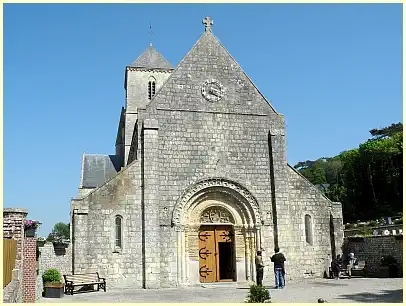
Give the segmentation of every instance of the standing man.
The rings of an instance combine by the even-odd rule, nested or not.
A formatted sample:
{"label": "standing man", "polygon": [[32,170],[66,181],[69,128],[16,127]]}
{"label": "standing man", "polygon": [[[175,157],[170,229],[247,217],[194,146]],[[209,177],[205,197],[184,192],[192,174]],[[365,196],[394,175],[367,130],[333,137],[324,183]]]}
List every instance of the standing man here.
{"label": "standing man", "polygon": [[339,253],[335,259],[332,264],[333,264],[333,270],[332,268],[333,275],[335,279],[339,279],[340,275],[340,273],[342,265],[342,259],[340,254]]}
{"label": "standing man", "polygon": [[255,259],[256,269],[256,275],[257,285],[263,286],[262,285],[263,276],[264,270],[264,266],[262,257],[262,253],[261,251],[257,251],[257,254]]}
{"label": "standing man", "polygon": [[351,271],[354,266],[355,260],[355,254],[352,252],[350,252],[348,256],[348,257],[347,273],[350,280],[351,277]]}
{"label": "standing man", "polygon": [[275,250],[275,254],[271,257],[271,261],[274,262],[275,283],[277,289],[281,289],[284,287],[285,283],[284,275],[285,275],[284,263],[286,260],[285,256],[281,253],[279,252],[279,248],[277,247],[273,250]]}

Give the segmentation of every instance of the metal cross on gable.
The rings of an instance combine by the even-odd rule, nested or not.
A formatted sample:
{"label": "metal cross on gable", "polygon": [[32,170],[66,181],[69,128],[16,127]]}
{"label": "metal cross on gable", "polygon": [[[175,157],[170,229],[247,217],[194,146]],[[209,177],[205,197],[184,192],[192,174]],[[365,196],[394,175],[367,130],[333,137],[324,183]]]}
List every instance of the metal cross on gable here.
{"label": "metal cross on gable", "polygon": [[211,27],[213,24],[213,19],[212,21],[211,17],[207,16],[202,20],[202,22],[205,26],[205,31],[211,31]]}

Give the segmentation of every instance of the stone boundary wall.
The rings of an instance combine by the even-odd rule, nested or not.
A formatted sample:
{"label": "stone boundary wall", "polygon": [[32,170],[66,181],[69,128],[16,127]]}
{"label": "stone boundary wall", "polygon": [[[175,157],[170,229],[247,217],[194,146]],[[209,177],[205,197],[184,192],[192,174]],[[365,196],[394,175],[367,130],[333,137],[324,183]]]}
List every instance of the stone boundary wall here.
{"label": "stone boundary wall", "polygon": [[39,247],[38,270],[36,292],[36,299],[38,299],[42,296],[43,286],[42,275],[45,271],[49,269],[54,268],[59,272],[63,282],[63,274],[72,274],[72,245],[70,244],[65,248],[64,252],[55,252],[54,245],[50,242],[46,242],[43,247]]}
{"label": "stone boundary wall", "polygon": [[359,260],[365,260],[368,273],[368,277],[377,277],[380,269],[380,261],[383,256],[390,255],[396,259],[398,263],[399,276],[403,277],[403,235],[389,236],[380,236],[360,237],[345,238],[343,249],[344,257],[350,251],[354,252],[355,256]]}
{"label": "stone boundary wall", "polygon": [[17,208],[3,208],[3,239],[13,239],[17,240],[16,260],[15,267],[12,272],[12,280],[3,290],[3,302],[8,303],[22,303],[24,298],[23,283],[23,267],[24,231],[24,221],[28,213],[27,209]]}

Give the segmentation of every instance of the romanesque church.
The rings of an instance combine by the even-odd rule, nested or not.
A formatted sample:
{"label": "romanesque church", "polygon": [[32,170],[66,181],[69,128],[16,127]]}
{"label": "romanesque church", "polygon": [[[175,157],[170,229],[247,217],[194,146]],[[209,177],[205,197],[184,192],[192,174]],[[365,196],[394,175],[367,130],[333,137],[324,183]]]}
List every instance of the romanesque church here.
{"label": "romanesque church", "polygon": [[277,245],[287,258],[286,266],[287,280],[321,276],[327,271],[332,257],[341,252],[343,237],[342,207],[340,203],[332,202],[287,163],[285,149],[285,128],[283,115],[275,110],[212,32],[214,23],[208,16],[203,20],[204,32],[175,68],[151,45],[132,63],[126,67],[124,82],[126,101],[121,111],[115,144],[116,154],[83,154],[79,189],[78,194],[71,202],[72,265],[74,274],[96,271],[107,280],[108,287],[127,288],[156,288],[198,285],[202,283],[230,282],[245,283],[255,280],[255,256],[257,250],[262,250],[265,263],[264,284],[273,284],[273,269],[269,258]]}

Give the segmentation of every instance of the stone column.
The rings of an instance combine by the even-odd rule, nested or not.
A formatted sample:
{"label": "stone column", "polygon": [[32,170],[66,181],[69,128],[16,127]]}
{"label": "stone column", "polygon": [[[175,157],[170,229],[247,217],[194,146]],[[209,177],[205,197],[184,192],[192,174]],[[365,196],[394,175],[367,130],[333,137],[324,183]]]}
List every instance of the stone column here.
{"label": "stone column", "polygon": [[249,250],[250,258],[249,263],[251,275],[251,280],[254,281],[256,280],[255,258],[256,251],[255,236],[253,226],[250,226],[248,229],[249,243]]}
{"label": "stone column", "polygon": [[249,235],[247,226],[243,226],[243,227],[242,231],[244,236],[245,252],[245,262],[246,276],[246,280],[250,280],[251,279],[251,275],[250,260],[250,250]]}
{"label": "stone column", "polygon": [[256,225],[255,228],[256,245],[256,250],[261,250],[261,233],[260,226],[258,225]]}
{"label": "stone column", "polygon": [[178,225],[174,227],[177,235],[177,272],[178,286],[180,286],[186,283],[187,275],[187,269],[186,260],[187,254],[186,249],[185,228],[185,227],[181,225]]}
{"label": "stone column", "polygon": [[182,232],[180,227],[176,225],[175,229],[177,238],[177,275],[178,285],[181,285],[182,281],[182,250],[181,246],[182,238],[181,239]]}
{"label": "stone column", "polygon": [[159,214],[159,196],[158,191],[159,179],[159,165],[158,148],[159,144],[158,131],[158,121],[151,119],[145,119],[143,124],[142,137],[141,169],[142,181],[142,190],[143,240],[144,288],[160,288],[160,237]]}

